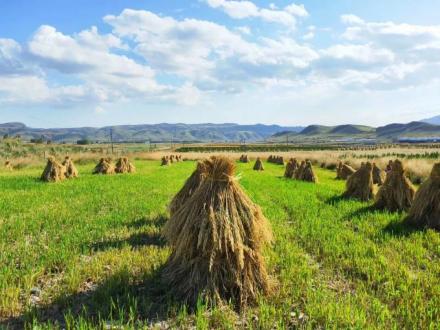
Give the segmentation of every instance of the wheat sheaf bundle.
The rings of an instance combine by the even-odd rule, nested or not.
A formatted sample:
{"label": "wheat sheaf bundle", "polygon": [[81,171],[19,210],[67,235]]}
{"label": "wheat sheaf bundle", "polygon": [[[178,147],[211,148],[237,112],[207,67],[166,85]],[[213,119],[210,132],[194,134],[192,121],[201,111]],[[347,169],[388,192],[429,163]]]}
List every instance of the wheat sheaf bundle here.
{"label": "wheat sheaf bundle", "polygon": [[295,173],[298,168],[298,164],[296,159],[292,158],[291,158],[287,164],[285,169],[284,176],[286,178],[294,178]]}
{"label": "wheat sheaf bundle", "polygon": [[406,222],[415,226],[432,228],[440,231],[440,163],[436,163],[433,167],[429,178],[421,185],[416,194],[411,208],[407,217]]}
{"label": "wheat sheaf bundle", "polygon": [[65,168],[65,174],[66,178],[74,178],[78,177],[78,172],[74,164],[72,159],[68,156],[66,156],[62,164]]}
{"label": "wheat sheaf bundle", "polygon": [[259,157],[256,160],[256,161],[253,167],[253,170],[258,171],[264,171],[264,168],[263,163]]}
{"label": "wheat sheaf bundle", "polygon": [[399,160],[395,160],[391,166],[391,171],[389,171],[383,184],[380,188],[377,195],[375,204],[374,206],[379,209],[385,209],[392,212],[399,211],[406,211],[410,209],[415,195],[415,188],[406,176],[404,166]]}
{"label": "wheat sheaf bundle", "polygon": [[113,164],[112,165],[112,160],[109,158],[101,158],[99,162],[96,166],[93,171],[93,174],[99,174],[110,175],[115,173],[115,168]]}
{"label": "wheat sheaf bundle", "polygon": [[347,164],[342,164],[344,163],[340,162],[337,169],[337,177],[335,178],[342,180],[347,180],[349,176],[350,176],[356,172],[356,170],[351,167],[351,166]]}
{"label": "wheat sheaf bundle", "polygon": [[313,169],[312,163],[310,161],[306,161],[306,163],[303,171],[302,174],[301,180],[308,182],[318,183],[318,178]]}
{"label": "wheat sheaf bundle", "polygon": [[385,172],[380,169],[374,162],[373,164],[373,183],[379,185],[379,186],[383,185],[384,182],[386,177]]}
{"label": "wheat sheaf bundle", "polygon": [[272,238],[270,227],[260,208],[249,199],[233,176],[235,168],[233,161],[223,157],[212,157],[204,162],[206,169],[206,177],[192,196],[170,219],[165,225],[163,233],[171,246],[172,252],[165,266],[163,274],[164,279],[172,289],[178,299],[194,306],[199,298],[209,303],[220,304],[231,301],[237,309],[254,303],[259,295],[268,293],[270,289],[269,279],[262,254],[262,249]]}
{"label": "wheat sheaf bundle", "polygon": [[305,161],[301,161],[301,163],[297,170],[294,173],[294,178],[297,180],[302,180],[304,171],[306,166],[306,162]]}
{"label": "wheat sheaf bundle", "polygon": [[167,156],[163,156],[161,160],[161,166],[168,166],[170,163],[170,161],[168,157]]}
{"label": "wheat sheaf bundle", "polygon": [[199,187],[206,175],[206,167],[204,162],[199,161],[196,168],[191,175],[186,181],[184,185],[179,192],[175,195],[170,203],[169,207],[170,216],[173,216],[180,207],[185,204],[185,203]]}
{"label": "wheat sheaf bundle", "polygon": [[135,166],[131,163],[127,157],[122,157],[118,159],[116,163],[115,172],[120,174],[125,173],[133,173],[136,171]]}
{"label": "wheat sheaf bundle", "polygon": [[54,157],[49,157],[45,168],[41,176],[41,180],[47,182],[56,182],[64,180],[66,178],[65,173],[66,171],[64,166],[60,163],[56,161]]}
{"label": "wheat sheaf bundle", "polygon": [[350,176],[348,178],[346,185],[346,190],[343,195],[343,197],[348,198],[353,198],[358,199],[362,201],[368,201],[374,198],[374,187],[372,173],[372,164],[368,162],[366,163],[362,163],[360,169]]}

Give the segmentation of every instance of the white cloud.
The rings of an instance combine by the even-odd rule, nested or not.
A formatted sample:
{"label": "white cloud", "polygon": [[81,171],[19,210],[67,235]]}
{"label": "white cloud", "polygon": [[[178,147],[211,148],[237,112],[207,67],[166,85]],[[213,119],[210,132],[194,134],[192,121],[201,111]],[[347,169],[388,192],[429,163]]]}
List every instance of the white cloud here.
{"label": "white cloud", "polygon": [[242,0],[243,1],[225,0],[206,0],[207,4],[211,7],[216,9],[220,9],[232,18],[236,19],[255,18],[259,18],[266,22],[277,23],[287,26],[294,27],[298,17],[304,17],[308,16],[308,13],[303,5],[297,5],[293,3],[287,6],[283,9],[278,9],[272,2],[269,6],[269,9],[265,8],[260,8],[250,1]]}

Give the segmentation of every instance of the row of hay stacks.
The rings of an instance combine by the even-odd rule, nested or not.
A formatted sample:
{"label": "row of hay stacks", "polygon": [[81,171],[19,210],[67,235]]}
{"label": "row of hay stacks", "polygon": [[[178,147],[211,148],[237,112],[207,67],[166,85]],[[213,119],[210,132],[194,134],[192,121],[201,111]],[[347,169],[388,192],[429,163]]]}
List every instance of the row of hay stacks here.
{"label": "row of hay stacks", "polygon": [[249,163],[249,159],[248,155],[243,154],[243,155],[240,156],[239,161],[243,163]]}
{"label": "row of hay stacks", "polygon": [[168,156],[163,156],[161,160],[161,166],[166,166],[171,164],[172,163],[177,162],[181,162],[182,160],[182,156],[180,155],[172,155]]}
{"label": "row of hay stacks", "polygon": [[257,205],[255,205],[241,188],[234,176],[235,167],[234,162],[224,157],[212,157],[197,164],[197,168],[170,204],[171,217],[164,227],[163,234],[173,250],[163,270],[163,278],[173,290],[177,299],[194,306],[199,298],[208,303],[219,304],[232,303],[237,309],[256,302],[259,296],[269,293],[271,287],[262,253],[263,247],[272,241],[272,234],[268,222]]}
{"label": "row of hay stacks", "polygon": [[[356,170],[347,163],[345,163],[339,162],[339,163],[336,170],[336,179],[345,180],[347,180],[350,176],[356,172]],[[386,172],[385,172],[378,167],[375,163],[372,163],[372,168],[373,184],[376,184],[380,186],[384,183]],[[362,168],[362,163],[361,166]]]}
{"label": "row of hay stacks", "polygon": [[45,168],[41,176],[41,180],[47,182],[57,182],[66,179],[70,178],[74,178],[78,176],[78,172],[73,162],[70,157],[66,156],[64,162],[60,163],[53,157],[49,157]]}
{"label": "row of hay stacks", "polygon": [[284,165],[284,158],[282,156],[278,156],[270,155],[267,160],[267,162],[281,165]]}
{"label": "row of hay stacks", "polygon": [[295,158],[291,158],[287,164],[285,170],[284,177],[287,178],[310,182],[316,183],[318,182],[318,178],[315,172],[314,172],[312,164],[310,160],[302,161],[300,165]]}

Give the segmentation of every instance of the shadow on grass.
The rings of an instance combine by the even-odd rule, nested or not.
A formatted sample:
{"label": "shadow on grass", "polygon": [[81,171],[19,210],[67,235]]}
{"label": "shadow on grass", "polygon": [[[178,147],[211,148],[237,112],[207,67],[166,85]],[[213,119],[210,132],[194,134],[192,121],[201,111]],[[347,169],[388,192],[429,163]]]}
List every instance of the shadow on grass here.
{"label": "shadow on grass", "polygon": [[99,241],[86,245],[93,251],[104,251],[108,249],[112,249],[121,248],[127,245],[131,246],[132,248],[136,248],[144,246],[153,246],[162,247],[167,244],[161,235],[160,230],[168,219],[168,218],[162,215],[157,217],[151,218],[144,217],[124,225],[128,228],[139,229],[145,227],[145,231],[139,233],[135,233],[124,239],[116,239]]}
{"label": "shadow on grass", "polygon": [[[66,328],[70,320],[75,320],[76,322],[85,321],[90,324],[101,328],[103,323],[112,326],[119,326],[130,324],[134,327],[134,322],[141,321],[148,324],[166,320],[179,311],[179,304],[172,301],[170,291],[163,282],[160,276],[162,269],[158,269],[151,274],[135,277],[127,270],[116,273],[92,289],[67,296],[58,297],[52,304],[31,309],[18,317],[6,319],[0,323],[0,328],[13,329],[23,329],[25,325],[29,326],[34,322],[50,324],[55,324],[57,328]],[[117,323],[110,320],[118,320]]]}
{"label": "shadow on grass", "polygon": [[342,195],[336,195],[326,200],[325,203],[332,206],[338,206],[336,205],[342,202],[350,200]]}
{"label": "shadow on grass", "polygon": [[411,235],[416,232],[426,230],[423,228],[419,228],[415,226],[413,226],[405,222],[405,218],[404,220],[394,221],[390,222],[388,225],[383,228],[382,232],[385,234],[394,236],[399,237],[407,237]]}

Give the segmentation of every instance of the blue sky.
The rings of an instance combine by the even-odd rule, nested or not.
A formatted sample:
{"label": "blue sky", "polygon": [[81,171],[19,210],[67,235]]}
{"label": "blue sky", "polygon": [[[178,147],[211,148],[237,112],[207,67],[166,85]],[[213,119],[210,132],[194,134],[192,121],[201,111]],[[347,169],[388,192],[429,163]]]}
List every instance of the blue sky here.
{"label": "blue sky", "polygon": [[260,1],[204,0],[187,1],[95,0],[58,1],[34,0],[0,1],[0,122],[19,121],[35,127],[100,126],[104,125],[169,122],[210,122],[275,123],[284,125],[331,124],[354,123],[375,125],[416,120],[440,114],[440,17],[440,2],[433,0],[380,0],[362,1],[349,0]]}

